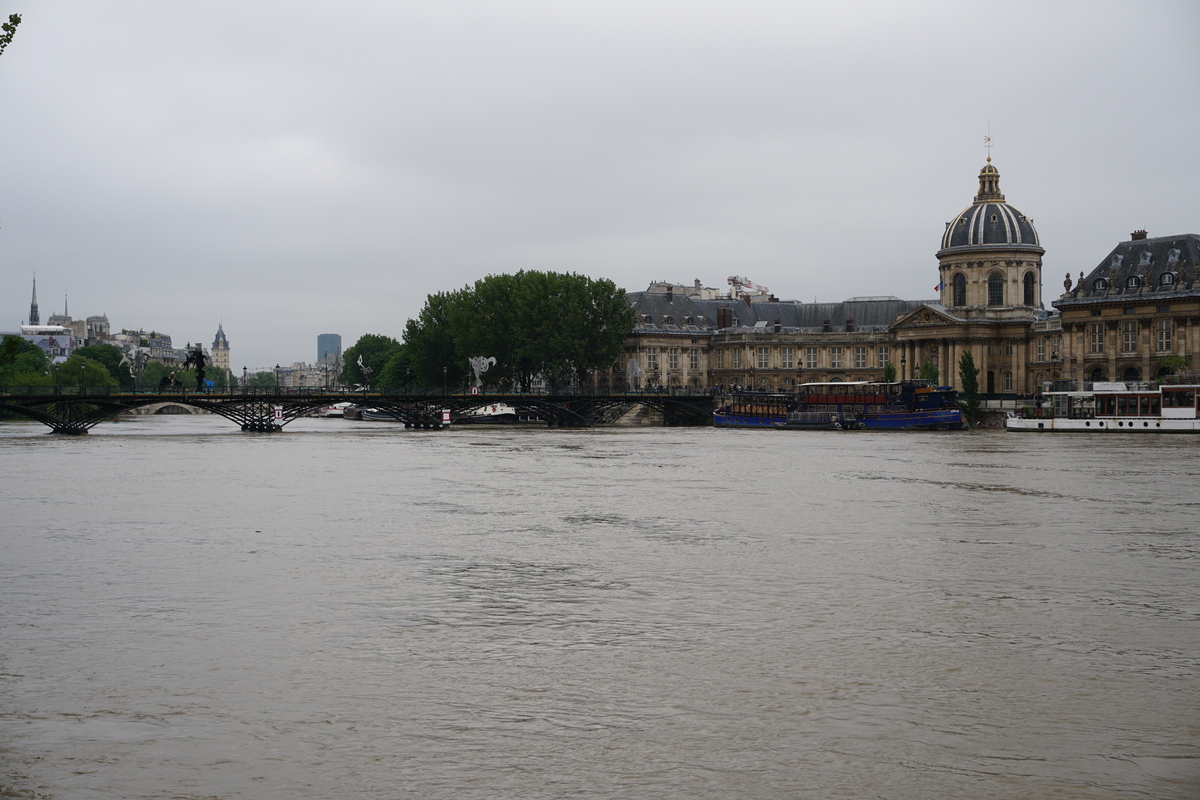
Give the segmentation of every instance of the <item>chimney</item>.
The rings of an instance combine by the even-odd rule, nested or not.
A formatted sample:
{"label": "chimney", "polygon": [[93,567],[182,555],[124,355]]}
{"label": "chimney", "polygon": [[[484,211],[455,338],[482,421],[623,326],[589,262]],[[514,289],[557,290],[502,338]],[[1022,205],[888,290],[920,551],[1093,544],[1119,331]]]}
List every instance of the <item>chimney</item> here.
{"label": "chimney", "polygon": [[854,332],[854,322],[852,317],[847,317],[846,324],[846,332]]}
{"label": "chimney", "polygon": [[668,288],[666,294],[666,298],[669,303],[673,303],[673,288]]}
{"label": "chimney", "polygon": [[824,318],[823,325],[823,332],[831,332],[832,330],[830,318]]}
{"label": "chimney", "polygon": [[1145,240],[1147,237],[1147,231],[1143,229],[1133,231],[1131,235],[1131,240]]}
{"label": "chimney", "polygon": [[782,327],[781,323],[781,319],[777,317],[774,321],[774,333],[781,333]]}
{"label": "chimney", "polygon": [[732,328],[732,309],[728,306],[720,306],[717,310],[717,327],[721,329]]}
{"label": "chimney", "polygon": [[743,298],[745,303],[748,307],[752,307],[752,301],[750,296],[746,294]]}

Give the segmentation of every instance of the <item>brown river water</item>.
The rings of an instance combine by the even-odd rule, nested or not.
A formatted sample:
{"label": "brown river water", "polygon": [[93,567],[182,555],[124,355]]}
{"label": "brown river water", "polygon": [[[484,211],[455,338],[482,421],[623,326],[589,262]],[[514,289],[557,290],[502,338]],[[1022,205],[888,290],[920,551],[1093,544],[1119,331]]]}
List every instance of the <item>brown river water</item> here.
{"label": "brown river water", "polygon": [[55,437],[36,424],[0,423],[0,798],[256,798],[721,798],[1088,798],[1200,798],[1200,437],[1004,433],[807,433],[676,428],[565,430],[501,428],[419,432],[386,423],[303,419],[280,434],[247,434],[217,417],[147,417],[99,426],[89,437]]}

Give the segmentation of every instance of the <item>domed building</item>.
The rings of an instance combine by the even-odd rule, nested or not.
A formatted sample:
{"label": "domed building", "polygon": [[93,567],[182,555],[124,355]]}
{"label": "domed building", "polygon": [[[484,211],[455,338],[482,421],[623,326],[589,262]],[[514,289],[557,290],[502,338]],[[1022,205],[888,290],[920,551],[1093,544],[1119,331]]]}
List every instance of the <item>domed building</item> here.
{"label": "domed building", "polygon": [[970,351],[979,373],[980,390],[991,394],[1037,392],[1040,382],[1059,377],[1059,319],[1043,310],[1041,273],[1043,252],[1032,218],[1006,202],[999,183],[1000,174],[990,158],[979,174],[979,189],[972,203],[947,222],[936,257],[938,261],[940,304],[928,304],[900,318],[892,327],[903,362],[909,365],[936,364],[941,382],[958,387],[960,379],[958,368],[963,352]]}
{"label": "domed building", "polygon": [[979,176],[980,187],[973,203],[947,223],[938,254],[942,304],[964,318],[1022,318],[1041,308],[1041,257],[1043,253],[1032,219],[1006,202],[999,188],[999,172],[989,159]]}

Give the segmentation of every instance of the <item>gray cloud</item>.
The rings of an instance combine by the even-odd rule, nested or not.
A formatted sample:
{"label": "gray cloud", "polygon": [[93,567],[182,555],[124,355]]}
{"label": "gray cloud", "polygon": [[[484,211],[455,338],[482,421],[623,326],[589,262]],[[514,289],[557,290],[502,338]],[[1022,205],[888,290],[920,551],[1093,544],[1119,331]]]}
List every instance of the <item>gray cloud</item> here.
{"label": "gray cloud", "polygon": [[1034,218],[1046,248],[1047,286],[1062,272],[1089,269],[1135,227],[1155,235],[1196,231],[1194,141],[1200,114],[1200,12],[1192,2],[1120,3],[903,4],[446,2],[433,3],[31,2],[0,0],[0,15],[21,12],[25,20],[0,62],[0,257],[8,328],[26,316],[30,272],[38,270],[44,314],[67,286],[75,316],[107,312],[114,325],[163,329],[179,340],[210,340],[222,317],[239,367],[313,359],[317,332],[399,334],[430,292],[461,286],[491,272],[531,268],[580,271],[638,290],[653,278],[721,285],[728,274],[745,274],[786,298],[838,300],[858,293],[932,297],[941,226],[972,199],[989,119],[1007,200]]}

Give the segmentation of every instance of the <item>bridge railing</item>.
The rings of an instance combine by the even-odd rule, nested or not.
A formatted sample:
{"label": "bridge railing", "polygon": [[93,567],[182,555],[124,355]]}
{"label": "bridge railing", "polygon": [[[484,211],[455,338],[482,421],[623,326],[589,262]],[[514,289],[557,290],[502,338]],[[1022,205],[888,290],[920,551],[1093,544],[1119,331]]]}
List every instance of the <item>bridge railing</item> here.
{"label": "bridge railing", "polygon": [[131,397],[182,397],[292,398],[309,397],[327,399],[331,402],[362,400],[382,396],[425,397],[479,397],[482,405],[487,397],[504,396],[557,397],[604,397],[627,396],[702,397],[711,395],[711,391],[684,387],[663,387],[617,390],[588,387],[561,387],[533,391],[507,390],[487,386],[474,395],[468,387],[416,386],[371,387],[355,390],[312,387],[266,387],[194,389],[186,388],[161,389],[155,388],[126,389],[115,386],[50,385],[46,386],[0,386],[0,395],[11,398],[82,397],[117,397],[127,399]]}

